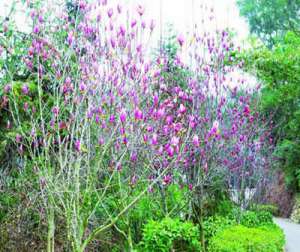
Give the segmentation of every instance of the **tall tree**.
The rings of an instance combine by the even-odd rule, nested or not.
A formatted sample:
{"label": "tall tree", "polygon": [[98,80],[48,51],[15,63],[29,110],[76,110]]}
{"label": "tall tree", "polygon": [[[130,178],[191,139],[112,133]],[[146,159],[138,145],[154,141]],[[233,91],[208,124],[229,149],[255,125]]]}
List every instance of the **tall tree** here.
{"label": "tall tree", "polygon": [[289,185],[295,189],[300,189],[300,98],[300,37],[294,33],[288,32],[283,39],[281,43],[277,43],[272,49],[261,48],[248,51],[245,58],[246,68],[252,69],[259,79],[263,81],[264,85],[262,96],[262,109],[265,113],[273,115],[273,119],[277,127],[274,128],[273,134],[277,146],[274,154],[281,160],[281,166],[285,172],[286,178]]}
{"label": "tall tree", "polygon": [[300,0],[238,0],[237,3],[239,7],[241,15],[245,17],[249,23],[251,33],[255,34],[264,42],[270,47],[272,47],[276,41],[276,38],[283,38],[286,32],[290,30],[291,31],[298,33],[300,32]]}

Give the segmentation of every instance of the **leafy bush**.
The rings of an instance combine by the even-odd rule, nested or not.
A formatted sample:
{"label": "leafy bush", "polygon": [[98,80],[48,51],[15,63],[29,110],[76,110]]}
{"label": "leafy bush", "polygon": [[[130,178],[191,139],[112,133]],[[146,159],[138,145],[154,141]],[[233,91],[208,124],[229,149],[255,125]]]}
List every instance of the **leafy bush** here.
{"label": "leafy bush", "polygon": [[291,216],[291,219],[293,222],[300,223],[300,194],[298,193],[295,198],[295,201]]}
{"label": "leafy bush", "polygon": [[223,200],[219,202],[218,201],[217,210],[218,215],[226,216],[230,215],[235,207],[235,206],[232,201],[228,200]]}
{"label": "leafy bush", "polygon": [[208,251],[215,252],[250,252],[254,251],[265,252],[281,252],[285,243],[283,231],[275,225],[270,225],[257,228],[248,228],[240,225],[238,226],[230,227],[218,233],[211,239]]}
{"label": "leafy bush", "polygon": [[221,216],[212,216],[205,220],[203,224],[204,229],[205,239],[209,240],[211,238],[217,234],[218,232],[223,231],[223,230],[236,224],[236,221],[230,218]]}
{"label": "leafy bush", "polygon": [[256,227],[268,224],[272,224],[273,223],[272,218],[272,214],[268,212],[264,211],[257,212],[251,211],[244,211],[246,212],[242,212],[241,216],[240,223],[241,224],[247,227]]}
{"label": "leafy bush", "polygon": [[251,206],[251,210],[254,211],[258,212],[263,211],[269,212],[271,214],[275,216],[277,216],[279,210],[277,206],[272,204],[254,204]]}
{"label": "leafy bush", "polygon": [[169,252],[172,248],[176,251],[201,251],[201,246],[198,240],[199,236],[199,232],[197,227],[190,222],[183,222],[178,219],[166,218],[159,222],[155,221],[151,221],[147,224],[145,226],[143,230],[143,239],[140,245],[141,251],[154,251]]}
{"label": "leafy bush", "polygon": [[256,74],[256,75],[264,84],[262,91],[261,104],[261,109],[266,115],[274,114],[272,119],[277,127],[273,127],[273,135],[276,140],[276,148],[274,154],[281,162],[281,169],[284,171],[287,184],[296,191],[300,186],[300,173],[299,169],[300,165],[299,157],[300,153],[300,147],[299,143],[300,133],[300,109],[299,105],[300,89],[299,83],[300,79],[300,67],[299,63],[300,55],[300,37],[298,33],[288,32],[281,43],[277,43],[271,51],[263,47],[247,52],[243,57],[245,61],[245,69]]}

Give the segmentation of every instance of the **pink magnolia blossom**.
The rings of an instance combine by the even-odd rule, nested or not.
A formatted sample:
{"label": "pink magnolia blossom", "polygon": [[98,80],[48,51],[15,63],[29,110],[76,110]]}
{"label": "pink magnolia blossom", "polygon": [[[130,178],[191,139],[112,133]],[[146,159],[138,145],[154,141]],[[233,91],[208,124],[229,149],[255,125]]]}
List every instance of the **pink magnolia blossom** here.
{"label": "pink magnolia blossom", "polygon": [[127,114],[126,116],[126,112],[123,108],[120,113],[120,120],[123,124],[124,123],[126,122]]}
{"label": "pink magnolia blossom", "polygon": [[185,41],[183,36],[181,33],[179,36],[178,34],[177,40],[180,46],[182,47],[184,43],[184,41]]}
{"label": "pink magnolia blossom", "polygon": [[196,147],[199,147],[200,143],[199,141],[199,137],[196,135],[194,135],[193,138],[192,143],[193,141],[193,145]]}

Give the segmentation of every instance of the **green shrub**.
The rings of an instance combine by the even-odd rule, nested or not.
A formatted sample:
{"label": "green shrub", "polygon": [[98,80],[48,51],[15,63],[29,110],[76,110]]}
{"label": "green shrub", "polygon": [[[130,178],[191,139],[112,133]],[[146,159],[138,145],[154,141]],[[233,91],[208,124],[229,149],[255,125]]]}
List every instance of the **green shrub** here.
{"label": "green shrub", "polygon": [[230,227],[218,233],[211,239],[208,251],[213,252],[277,252],[282,252],[285,241],[284,239],[284,235],[281,229],[275,225],[269,225],[256,228],[249,228],[239,225],[238,226]]}
{"label": "green shrub", "polygon": [[219,216],[214,216],[210,217],[203,222],[204,235],[206,240],[212,239],[210,238],[214,236],[219,232],[222,231],[227,228],[236,224],[236,221],[227,217]]}
{"label": "green shrub", "polygon": [[272,214],[266,211],[255,212],[253,211],[246,211],[241,213],[240,224],[247,227],[257,227],[268,224],[272,224],[273,222],[272,218]]}
{"label": "green shrub", "polygon": [[230,215],[235,207],[235,206],[232,201],[228,200],[223,200],[219,202],[218,201],[217,210],[217,215],[226,216]]}
{"label": "green shrub", "polygon": [[298,193],[295,198],[295,202],[293,208],[291,216],[291,220],[296,223],[300,223],[300,193]]}
{"label": "green shrub", "polygon": [[147,224],[145,226],[143,230],[143,239],[140,245],[140,251],[147,251],[151,252],[155,251],[160,252],[168,252],[172,249],[176,251],[201,251],[201,246],[198,240],[199,236],[199,229],[190,222],[183,222],[177,219],[166,218],[159,222],[155,221],[151,221]]}
{"label": "green shrub", "polygon": [[279,210],[277,206],[272,204],[256,204],[252,205],[250,209],[253,211],[257,212],[264,211],[271,213],[272,215],[277,216]]}

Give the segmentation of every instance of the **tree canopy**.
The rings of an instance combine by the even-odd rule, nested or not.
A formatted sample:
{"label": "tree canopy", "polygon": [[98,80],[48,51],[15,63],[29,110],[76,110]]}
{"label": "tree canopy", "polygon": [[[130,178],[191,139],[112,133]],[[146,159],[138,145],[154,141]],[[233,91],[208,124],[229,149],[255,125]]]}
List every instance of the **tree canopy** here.
{"label": "tree canopy", "polygon": [[240,10],[240,14],[246,18],[249,24],[251,33],[255,34],[264,42],[270,47],[273,46],[278,38],[283,38],[287,31],[300,32],[300,21],[299,17],[300,13],[300,0],[267,0],[269,1],[261,0],[238,0],[237,3]]}

